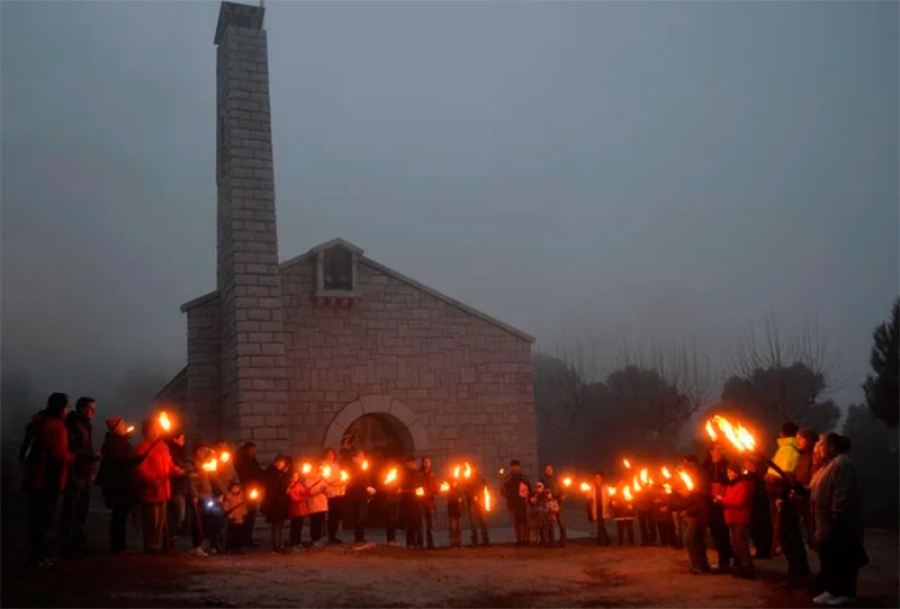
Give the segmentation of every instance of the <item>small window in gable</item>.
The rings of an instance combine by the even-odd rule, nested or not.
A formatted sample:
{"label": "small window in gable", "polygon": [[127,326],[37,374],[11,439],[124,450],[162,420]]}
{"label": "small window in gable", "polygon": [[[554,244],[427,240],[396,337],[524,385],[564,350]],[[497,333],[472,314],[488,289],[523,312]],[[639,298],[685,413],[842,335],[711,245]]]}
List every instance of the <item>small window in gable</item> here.
{"label": "small window in gable", "polygon": [[323,289],[329,291],[333,290],[350,291],[354,290],[353,274],[353,256],[351,252],[341,247],[337,246],[324,252],[323,271]]}
{"label": "small window in gable", "polygon": [[316,296],[319,301],[326,304],[347,304],[359,297],[358,286],[358,268],[359,254],[341,245],[334,246],[318,252],[316,261],[317,271]]}

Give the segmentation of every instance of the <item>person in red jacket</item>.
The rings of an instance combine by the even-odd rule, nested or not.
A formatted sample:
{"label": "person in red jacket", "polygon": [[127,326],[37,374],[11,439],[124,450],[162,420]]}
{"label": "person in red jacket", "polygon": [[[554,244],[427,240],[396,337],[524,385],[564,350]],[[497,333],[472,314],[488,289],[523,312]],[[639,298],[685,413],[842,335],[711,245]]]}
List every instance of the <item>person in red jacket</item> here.
{"label": "person in red jacket", "polygon": [[47,556],[46,537],[52,523],[59,494],[65,490],[70,466],[74,461],[74,455],[69,451],[68,432],[64,422],[69,402],[68,396],[63,393],[54,393],[49,396],[46,408],[35,415],[26,430],[27,446],[23,447],[22,456],[27,466],[24,483],[28,499],[29,557],[31,563],[40,566],[51,566],[54,561]]}
{"label": "person in red jacket", "polygon": [[155,419],[148,419],[143,423],[142,430],[144,438],[135,450],[136,456],[146,455],[138,468],[139,486],[139,495],[142,507],[142,523],[145,554],[155,554],[159,551],[161,539],[166,528],[166,504],[171,497],[170,476],[183,474],[184,470],[174,464],[167,445],[161,441],[159,425]]}
{"label": "person in red jacket", "polygon": [[724,508],[724,520],[729,529],[730,542],[737,563],[732,575],[738,577],[749,579],[755,578],[755,572],[749,547],[749,527],[751,523],[751,512],[754,487],[754,483],[750,477],[742,474],[740,465],[730,462],[727,467],[727,475],[730,483],[725,489],[724,494],[718,495],[713,499]]}

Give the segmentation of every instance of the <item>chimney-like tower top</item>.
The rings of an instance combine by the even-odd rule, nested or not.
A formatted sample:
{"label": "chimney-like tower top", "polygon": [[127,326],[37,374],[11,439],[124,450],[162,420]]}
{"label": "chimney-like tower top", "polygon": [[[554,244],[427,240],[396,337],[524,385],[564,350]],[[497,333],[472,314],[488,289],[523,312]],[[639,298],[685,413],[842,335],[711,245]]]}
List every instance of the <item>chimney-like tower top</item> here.
{"label": "chimney-like tower top", "polygon": [[218,45],[224,34],[225,29],[229,26],[234,26],[256,30],[262,30],[265,8],[262,6],[254,6],[225,1],[221,3],[217,26],[215,35],[214,44]]}

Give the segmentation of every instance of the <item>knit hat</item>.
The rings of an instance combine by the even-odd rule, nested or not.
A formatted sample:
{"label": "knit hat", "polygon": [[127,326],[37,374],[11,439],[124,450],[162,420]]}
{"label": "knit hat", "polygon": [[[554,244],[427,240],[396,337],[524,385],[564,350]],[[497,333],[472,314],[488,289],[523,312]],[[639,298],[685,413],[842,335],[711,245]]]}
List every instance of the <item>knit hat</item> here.
{"label": "knit hat", "polygon": [[120,417],[110,417],[106,419],[106,424],[109,431],[114,432],[119,423],[124,420]]}

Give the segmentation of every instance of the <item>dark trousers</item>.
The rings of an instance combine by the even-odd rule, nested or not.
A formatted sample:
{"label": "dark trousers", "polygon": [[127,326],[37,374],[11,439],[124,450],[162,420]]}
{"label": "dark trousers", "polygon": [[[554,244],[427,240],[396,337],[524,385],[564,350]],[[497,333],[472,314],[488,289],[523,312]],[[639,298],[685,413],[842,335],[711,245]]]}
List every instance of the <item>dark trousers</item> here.
{"label": "dark trousers", "polygon": [[245,523],[233,523],[229,522],[226,529],[225,551],[240,551],[245,546],[246,530]]}
{"label": "dark trousers", "polygon": [[51,526],[59,493],[57,489],[42,489],[30,492],[28,496],[29,553],[31,561],[38,562],[47,558],[47,535]]}
{"label": "dark trousers", "polygon": [[[517,544],[528,544],[530,539],[530,532],[529,528],[527,507],[523,501],[520,501],[519,504],[511,508],[508,507],[508,511],[511,521],[513,522],[515,535]],[[471,518],[471,510],[470,515]]]}
{"label": "dark trousers", "polygon": [[192,547],[196,548],[201,545],[205,535],[205,532],[203,528],[202,515],[198,503],[195,501],[191,501],[188,506],[188,518],[190,525],[192,543]]}
{"label": "dark trousers", "polygon": [[244,536],[245,544],[249,546],[253,546],[253,533],[258,512],[258,508],[254,505],[249,507],[244,520],[244,529],[245,527]]}
{"label": "dark trousers", "polygon": [[406,545],[409,547],[422,547],[422,523],[423,519],[422,514],[422,507],[419,501],[414,496],[410,498],[406,497],[402,500],[401,506],[405,528]]}
{"label": "dark trousers", "polygon": [[115,553],[123,551],[126,547],[126,532],[127,520],[129,515],[130,507],[125,505],[121,505],[112,508],[110,524],[110,552]]}
{"label": "dark trousers", "polygon": [[328,540],[333,542],[338,539],[338,535],[340,530],[343,517],[344,505],[344,496],[336,496],[328,499]]}
{"label": "dark trousers", "polygon": [[302,532],[305,516],[291,517],[290,520],[289,545],[293,547],[301,546],[302,541]]}
{"label": "dark trousers", "polygon": [[753,574],[754,568],[749,547],[749,529],[745,526],[741,526],[729,525],[730,542],[734,555],[736,568],[745,573]]}
{"label": "dark trousers", "polygon": [[83,549],[86,538],[83,529],[87,519],[90,503],[90,480],[82,477],[72,477],[69,482],[63,494],[63,508],[59,524],[59,536],[68,549]]}
{"label": "dark trousers", "polygon": [[462,515],[449,515],[449,525],[450,547],[461,547],[461,537]]}
{"label": "dark trousers", "polygon": [[610,540],[607,533],[604,519],[600,516],[597,520],[597,544],[599,545],[606,546],[610,545]]}
{"label": "dark trousers", "polygon": [[796,577],[804,577],[810,573],[806,548],[800,528],[800,520],[793,503],[785,500],[781,505],[780,542],[788,564],[788,575]]}
{"label": "dark trousers", "polygon": [[327,513],[325,510],[321,512],[317,512],[310,514],[310,527],[311,541],[314,543],[320,542],[323,538],[325,534]]}
{"label": "dark trousers", "polygon": [[710,510],[710,518],[709,523],[710,533],[718,555],[718,566],[721,568],[730,566],[733,556],[729,536],[729,531],[724,519],[724,508],[718,504],[713,504]]}
{"label": "dark trousers", "polygon": [[660,546],[664,547],[669,546],[675,547],[676,543],[675,538],[674,522],[669,514],[657,515],[654,525],[657,531]]}
{"label": "dark trousers", "polygon": [[616,519],[618,545],[620,546],[624,545],[625,538],[627,537],[627,541],[629,545],[634,545],[634,520],[630,518],[628,519]]}
{"label": "dark trousers", "polygon": [[346,499],[348,521],[353,523],[354,531],[354,541],[358,543],[365,542],[365,528],[368,510],[368,505],[367,501],[355,499]]}
{"label": "dark trousers", "polygon": [[282,518],[275,518],[270,520],[270,543],[273,550],[277,551],[281,550],[283,544],[284,524],[286,519]]}
{"label": "dark trousers", "polygon": [[652,513],[649,511],[644,511],[642,510],[637,512],[637,516],[639,525],[642,546],[655,545],[656,541],[656,534],[655,525],[652,519]]}
{"label": "dark trousers", "polygon": [[762,559],[770,558],[772,556],[773,534],[773,524],[767,498],[765,502],[754,500],[751,509],[751,521],[750,534],[756,553],[756,557]]}
{"label": "dark trousers", "polygon": [[843,596],[855,598],[857,594],[857,578],[859,570],[857,556],[846,544],[842,544],[835,540],[830,540],[819,544],[818,550],[821,568],[820,579],[825,586],[826,591],[835,596]]}
{"label": "dark trousers", "polygon": [[707,554],[705,535],[705,531],[706,527],[702,521],[696,518],[686,517],[685,522],[684,545],[693,568],[705,571],[710,570]]}
{"label": "dark trousers", "polygon": [[[560,546],[564,547],[566,543],[567,539],[567,530],[565,525],[564,506],[561,500],[559,503],[559,511],[556,515],[556,523],[559,529],[560,539]],[[553,524],[551,521],[550,525],[552,528]]]}
{"label": "dark trousers", "polygon": [[386,530],[386,535],[388,543],[392,543],[396,542],[396,530],[400,525],[400,502],[396,500],[389,500],[386,505],[386,515],[387,519]]}
{"label": "dark trousers", "polygon": [[482,504],[475,501],[468,501],[467,505],[470,527],[470,537],[472,545],[478,545],[478,531],[480,528],[481,534],[481,541],[483,545],[490,545],[486,514]]}
{"label": "dark trousers", "polygon": [[[434,526],[435,508],[425,504],[422,508],[422,521],[424,528],[424,539],[425,543],[428,548],[434,548]],[[422,532],[419,533],[420,544],[421,546]]]}
{"label": "dark trousers", "polygon": [[142,526],[144,546],[144,550],[147,554],[160,551],[160,544],[166,532],[167,519],[166,506],[166,502],[147,503],[142,503]]}

